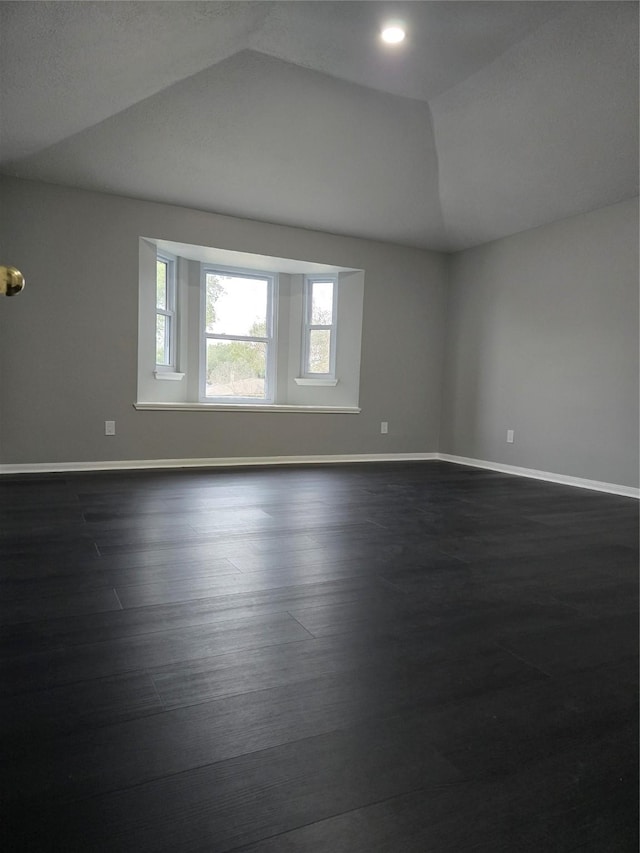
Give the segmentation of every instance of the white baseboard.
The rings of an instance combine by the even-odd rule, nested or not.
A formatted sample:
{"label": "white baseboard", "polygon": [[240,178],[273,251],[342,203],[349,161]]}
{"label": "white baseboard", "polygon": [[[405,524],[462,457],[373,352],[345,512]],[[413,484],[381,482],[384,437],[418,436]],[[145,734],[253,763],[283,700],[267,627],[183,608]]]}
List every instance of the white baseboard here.
{"label": "white baseboard", "polygon": [[18,464],[0,464],[0,475],[19,474],[63,473],[79,472],[187,468],[208,468],[298,465],[318,465],[373,462],[426,461],[437,460],[575,487],[640,499],[640,489],[626,486],[487,461],[441,453],[432,452],[428,453],[358,454],[247,457],[163,459],[46,463]]}
{"label": "white baseboard", "polygon": [[640,489],[632,487],[549,472],[453,455],[440,453],[436,456],[440,460],[471,467],[475,467],[513,475],[586,489],[640,499]]}
{"label": "white baseboard", "polygon": [[0,474],[64,473],[90,471],[189,468],[245,467],[295,465],[334,464],[364,462],[437,460],[439,454],[433,453],[360,454],[318,455],[251,457],[202,458],[131,460],[76,462],[20,464],[0,464]]}

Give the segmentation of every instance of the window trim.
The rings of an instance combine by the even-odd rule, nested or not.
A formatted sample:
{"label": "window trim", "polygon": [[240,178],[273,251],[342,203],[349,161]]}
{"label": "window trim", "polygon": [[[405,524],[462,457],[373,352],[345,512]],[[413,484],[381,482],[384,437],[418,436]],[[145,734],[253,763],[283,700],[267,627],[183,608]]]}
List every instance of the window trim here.
{"label": "window trim", "polygon": [[340,405],[336,406],[293,404],[268,404],[262,405],[254,403],[249,404],[186,402],[150,402],[140,401],[133,404],[134,408],[141,411],[181,411],[214,413],[219,412],[236,412],[259,413],[267,412],[282,413],[324,414],[328,413],[345,414],[360,414],[362,410],[359,406]]}
{"label": "window trim", "polygon": [[[337,304],[338,296],[338,277],[336,273],[326,274],[315,273],[305,274],[303,285],[303,312],[301,362],[299,379],[306,380],[328,380],[325,384],[337,384],[336,363],[337,326],[338,308]],[[312,302],[313,286],[314,282],[332,282],[333,286],[332,301],[332,324],[315,324],[311,323],[312,315]],[[310,372],[309,367],[309,356],[311,333],[315,330],[330,330],[330,363],[328,372]]]}
{"label": "window trim", "polygon": [[[258,269],[242,268],[209,263],[200,263],[200,319],[199,402],[203,404],[217,404],[223,406],[239,406],[254,405],[259,407],[274,405],[276,392],[277,332],[278,274]],[[265,337],[260,336],[224,335],[207,332],[206,325],[206,276],[211,273],[242,278],[263,279],[267,280],[267,308],[266,313],[267,333]],[[206,352],[208,339],[236,341],[257,341],[266,343],[265,398],[210,396],[206,395]]]}
{"label": "window trim", "polygon": [[[177,367],[177,282],[176,271],[177,263],[175,257],[163,251],[156,251],[155,319],[156,337],[157,335],[157,321],[158,315],[164,316],[169,325],[168,340],[169,354],[168,363],[158,363],[154,358],[155,368],[154,373],[177,373]],[[159,309],[157,305],[157,261],[166,263],[166,309]]]}

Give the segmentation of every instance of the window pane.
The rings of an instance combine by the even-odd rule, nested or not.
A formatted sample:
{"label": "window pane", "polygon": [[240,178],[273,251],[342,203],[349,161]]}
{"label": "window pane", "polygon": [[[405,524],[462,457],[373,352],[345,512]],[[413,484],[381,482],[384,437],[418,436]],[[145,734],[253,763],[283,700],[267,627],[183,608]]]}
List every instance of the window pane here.
{"label": "window pane", "polygon": [[169,328],[168,319],[165,315],[160,314],[156,314],[156,364],[165,365],[169,364],[169,356],[168,333]]}
{"label": "window pane", "polygon": [[165,310],[167,309],[167,265],[165,262],[157,260],[156,287],[156,307]]}
{"label": "window pane", "polygon": [[266,337],[267,333],[268,280],[261,278],[248,278],[229,275],[206,273],[206,330],[211,333],[229,335]]}
{"label": "window pane", "polygon": [[312,310],[311,325],[331,325],[333,321],[333,282],[315,281],[312,284]]}
{"label": "window pane", "polygon": [[262,399],[266,398],[266,380],[267,344],[263,342],[225,341],[207,339],[206,397],[238,397]]}
{"label": "window pane", "polygon": [[331,330],[310,330],[308,368],[308,373],[320,373],[325,374],[330,372],[330,354]]}

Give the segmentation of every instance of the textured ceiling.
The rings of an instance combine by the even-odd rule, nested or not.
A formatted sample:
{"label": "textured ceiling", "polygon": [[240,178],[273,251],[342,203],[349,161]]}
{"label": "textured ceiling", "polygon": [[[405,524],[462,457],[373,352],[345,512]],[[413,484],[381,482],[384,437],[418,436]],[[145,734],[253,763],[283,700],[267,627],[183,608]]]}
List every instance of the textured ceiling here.
{"label": "textured ceiling", "polygon": [[[183,2],[0,2],[0,170],[9,174],[178,204],[255,219],[444,250],[456,250],[622,200],[638,193],[638,4],[633,2]],[[380,45],[377,32],[387,17],[404,19],[408,29],[407,43],[393,49]]]}

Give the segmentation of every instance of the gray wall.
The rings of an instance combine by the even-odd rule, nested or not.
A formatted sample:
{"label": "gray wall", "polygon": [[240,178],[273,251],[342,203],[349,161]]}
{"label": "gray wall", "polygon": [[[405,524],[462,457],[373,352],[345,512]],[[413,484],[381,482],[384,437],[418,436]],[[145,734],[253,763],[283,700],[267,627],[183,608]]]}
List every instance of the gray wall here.
{"label": "gray wall", "polygon": [[[441,452],[632,486],[638,483],[638,226],[636,202],[627,202],[517,235],[449,257],[401,247],[213,215],[198,211],[5,178],[0,179],[0,261],[17,265],[27,276],[27,288],[20,296],[0,301],[0,462],[7,464],[276,455]],[[151,234],[164,239],[365,269],[360,414],[329,414],[136,411],[138,300],[138,237]],[[117,420],[117,436],[103,436],[105,419]],[[380,420],[390,421],[390,435],[380,436]],[[515,429],[515,444],[505,444],[506,429]]]}
{"label": "gray wall", "polygon": [[[638,485],[638,222],[637,199],[509,237],[451,257],[447,310],[447,338],[440,451],[451,454],[631,486]],[[506,444],[506,430],[515,429],[515,444]]]}
{"label": "gray wall", "polygon": [[[438,450],[446,274],[444,256],[419,250],[214,215],[188,209],[6,178],[0,180],[0,244],[3,262],[19,266],[28,281],[24,293],[0,304],[0,462],[7,464],[85,461],[318,454],[427,452]],[[360,400],[361,414],[332,414],[136,411],[138,308],[138,241],[141,236],[364,269],[365,275]],[[104,420],[117,420],[117,436],[104,437]],[[389,435],[380,436],[380,420],[389,421]]]}

